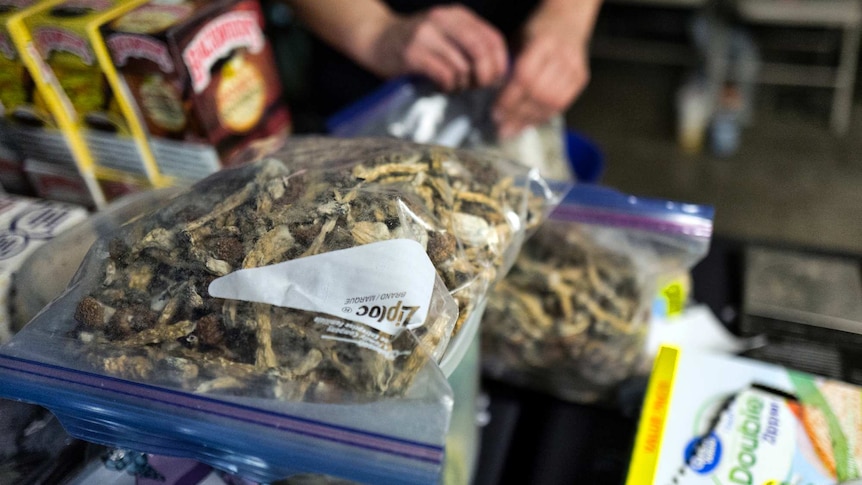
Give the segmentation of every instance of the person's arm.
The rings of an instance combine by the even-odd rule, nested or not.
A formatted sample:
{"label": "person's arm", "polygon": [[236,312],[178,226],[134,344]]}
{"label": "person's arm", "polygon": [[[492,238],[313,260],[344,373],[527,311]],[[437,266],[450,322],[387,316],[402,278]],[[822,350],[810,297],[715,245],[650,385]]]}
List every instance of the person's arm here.
{"label": "person's arm", "polygon": [[543,0],[525,24],[522,31],[522,46],[517,56],[509,78],[496,102],[494,113],[500,136],[505,138],[515,134],[528,126],[546,121],[553,115],[563,112],[580,94],[589,81],[589,44],[595,22],[601,6],[601,0]]}
{"label": "person's arm", "polygon": [[506,47],[502,36],[496,29],[465,7],[456,5],[436,7],[415,15],[406,16],[395,13],[379,0],[288,0],[296,14],[313,33],[358,64],[381,78],[389,78],[405,74],[424,74],[446,91],[474,86],[487,86],[499,80],[506,71]]}

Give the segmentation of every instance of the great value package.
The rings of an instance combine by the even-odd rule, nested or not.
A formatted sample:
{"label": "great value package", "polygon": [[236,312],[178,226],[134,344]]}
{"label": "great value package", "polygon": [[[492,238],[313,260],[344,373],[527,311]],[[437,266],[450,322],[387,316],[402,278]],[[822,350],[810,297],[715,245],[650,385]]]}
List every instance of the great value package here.
{"label": "great value package", "polygon": [[841,483],[862,477],[862,388],[845,383],[791,370],[778,366],[731,356],[695,353],[664,346],[656,359],[641,417],[627,483],[631,485],[648,484],[801,484],[812,485]]}
{"label": "great value package", "polygon": [[15,14],[37,2],[37,0],[2,0],[0,4],[0,111],[0,158],[0,183],[5,189],[20,192],[27,192],[29,188],[24,171],[22,154],[14,142],[15,138],[10,125],[19,107],[32,102],[31,96],[33,92],[29,87],[32,81],[12,41],[6,26],[8,20]]}

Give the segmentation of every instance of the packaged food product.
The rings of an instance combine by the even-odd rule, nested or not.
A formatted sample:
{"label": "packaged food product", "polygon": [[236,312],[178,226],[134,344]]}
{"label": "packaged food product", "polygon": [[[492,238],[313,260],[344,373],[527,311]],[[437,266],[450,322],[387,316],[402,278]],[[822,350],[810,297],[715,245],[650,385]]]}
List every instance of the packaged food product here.
{"label": "packaged food product", "polygon": [[81,130],[93,159],[97,176],[99,180],[116,181],[140,179],[141,184],[165,185],[158,173],[153,156],[133,107],[126,98],[123,87],[114,73],[110,71],[110,58],[99,30],[100,26],[142,4],[146,0],[67,0],[28,18],[26,22],[32,33],[35,47],[57,81],[51,85],[62,90],[74,112],[77,127]]}
{"label": "packaged food product", "polygon": [[642,411],[627,480],[628,485],[663,483],[693,484],[710,483],[757,484],[788,483],[821,484],[850,483],[862,477],[862,438],[859,427],[862,398],[862,388],[845,383],[787,369],[783,367],[729,355],[689,352],[672,347],[663,347],[656,358]]}
{"label": "packaged food product", "polygon": [[19,105],[26,103],[29,92],[28,82],[32,82],[24,65],[21,61],[7,29],[7,22],[12,15],[36,2],[36,0],[8,0],[0,2],[0,181],[5,189],[18,193],[27,193],[30,189],[23,170],[23,158],[10,131],[8,118]]}
{"label": "packaged food product", "polygon": [[86,444],[74,439],[66,433],[59,421],[44,408],[26,403],[0,399],[0,484],[65,483],[65,478],[73,473],[84,461],[83,455]]}
{"label": "packaged food product", "polygon": [[572,188],[533,237],[526,242],[511,272],[491,293],[482,324],[483,367],[488,375],[514,384],[534,388],[577,402],[594,402],[608,399],[620,383],[634,372],[643,351],[654,298],[660,286],[668,279],[688,270],[707,253],[712,230],[712,208],[634,197],[601,187],[579,185]]}
{"label": "packaged food product", "polygon": [[455,369],[474,341],[487,287],[506,272],[525,235],[541,221],[555,195],[534,172],[507,161],[474,153],[392,140],[290,139],[282,149],[261,154],[258,160],[213,174],[187,190],[154,193],[145,213],[98,238],[69,288],[0,349],[0,394],[42,404],[57,414],[74,436],[137,451],[186,456],[263,482],[299,473],[321,473],[369,483],[436,483],[441,471],[452,408],[452,390],[445,377]]}
{"label": "packaged food product", "polygon": [[270,44],[263,34],[263,17],[258,0],[199,0],[177,1],[152,0],[105,25],[102,30],[114,63],[134,99],[148,131],[162,171],[171,176],[188,180],[197,180],[231,163],[231,158],[255,140],[285,133],[290,127],[289,113],[282,101],[281,86]]}
{"label": "packaged food product", "polygon": [[112,151],[94,151],[88,141],[97,139],[96,126],[115,134],[128,126],[118,115],[112,93],[102,73],[87,34],[87,27],[95,18],[109,15],[113,11],[123,8],[120,1],[45,0],[34,4],[12,16],[7,23],[12,39],[33,83],[27,102],[18,106],[10,116],[14,123],[14,135],[25,159],[33,159],[41,163],[52,163],[75,168],[78,172],[78,184],[91,200],[89,206],[102,207],[107,199],[98,182],[99,178],[132,177],[127,173],[115,174],[109,160],[114,160],[118,152],[124,157],[138,152],[130,141],[128,149],[113,150],[114,157],[99,157]]}
{"label": "packaged food product", "polygon": [[0,89],[0,100],[3,110],[3,117],[10,117],[20,105],[25,105],[31,98],[32,94],[28,85],[32,81],[26,68],[22,62],[8,30],[7,23],[11,16],[38,2],[38,0],[3,0],[0,4]]}

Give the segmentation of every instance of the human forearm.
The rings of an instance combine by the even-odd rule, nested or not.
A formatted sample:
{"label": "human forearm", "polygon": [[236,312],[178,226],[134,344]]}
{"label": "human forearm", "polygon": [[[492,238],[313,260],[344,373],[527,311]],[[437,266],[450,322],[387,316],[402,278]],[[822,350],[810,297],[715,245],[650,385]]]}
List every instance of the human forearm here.
{"label": "human forearm", "polygon": [[410,15],[401,15],[394,12],[379,0],[286,0],[312,32],[367,70],[385,79],[405,74],[421,74],[431,79],[444,90],[462,89],[473,86],[486,86],[498,81],[505,74],[507,53],[502,35],[492,26],[465,7],[455,4],[435,7]]}
{"label": "human forearm", "polygon": [[377,54],[377,45],[382,35],[398,17],[385,4],[378,0],[285,0],[293,8],[296,15],[313,33],[358,64],[379,75],[384,76],[390,73],[382,72],[386,66],[381,66]]}
{"label": "human forearm", "polygon": [[536,9],[524,26],[523,33],[525,39],[540,34],[541,29],[552,28],[565,28],[571,36],[581,42],[588,43],[592,34],[595,23],[603,0],[543,0]]}
{"label": "human forearm", "polygon": [[521,45],[509,78],[494,108],[494,115],[502,137],[511,136],[527,126],[542,122],[563,111],[577,98],[589,81],[589,42],[602,0],[543,0],[525,24],[521,33]]}

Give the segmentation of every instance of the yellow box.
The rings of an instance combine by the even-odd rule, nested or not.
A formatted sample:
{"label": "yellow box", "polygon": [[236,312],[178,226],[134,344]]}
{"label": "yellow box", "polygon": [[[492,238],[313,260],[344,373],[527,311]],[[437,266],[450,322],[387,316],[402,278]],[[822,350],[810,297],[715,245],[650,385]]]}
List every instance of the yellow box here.
{"label": "yellow box", "polygon": [[78,168],[92,190],[98,207],[106,198],[98,182],[118,182],[141,187],[166,185],[168,181],[160,175],[142,127],[117,78],[99,30],[101,25],[146,2],[146,0],[46,0],[12,17],[9,22],[10,33],[53,119],[65,134]]}
{"label": "yellow box", "polygon": [[[132,143],[137,150],[139,171],[146,175],[146,179],[149,185],[160,187],[172,184],[172,178],[164,175],[159,169],[150,145],[145,125],[138,113],[136,104],[115,66],[104,37],[102,27],[109,22],[150,1],[148,0],[119,0],[114,2],[116,6],[93,18],[86,26],[86,34],[105,80],[110,88],[113,97],[111,111],[117,122],[125,128],[123,132],[125,145]],[[135,182],[112,177],[111,182]],[[97,165],[101,157],[97,156]],[[122,145],[115,148],[126,148]]]}
{"label": "yellow box", "polygon": [[26,159],[48,162],[76,169],[87,192],[92,200],[87,204],[100,208],[107,202],[96,179],[93,161],[83,136],[77,126],[77,116],[68,98],[59,86],[57,78],[38,52],[28,24],[30,18],[61,4],[65,0],[44,0],[10,16],[6,26],[20,58],[32,79],[33,87],[27,102],[11,113],[16,136],[22,140],[21,148]]}

